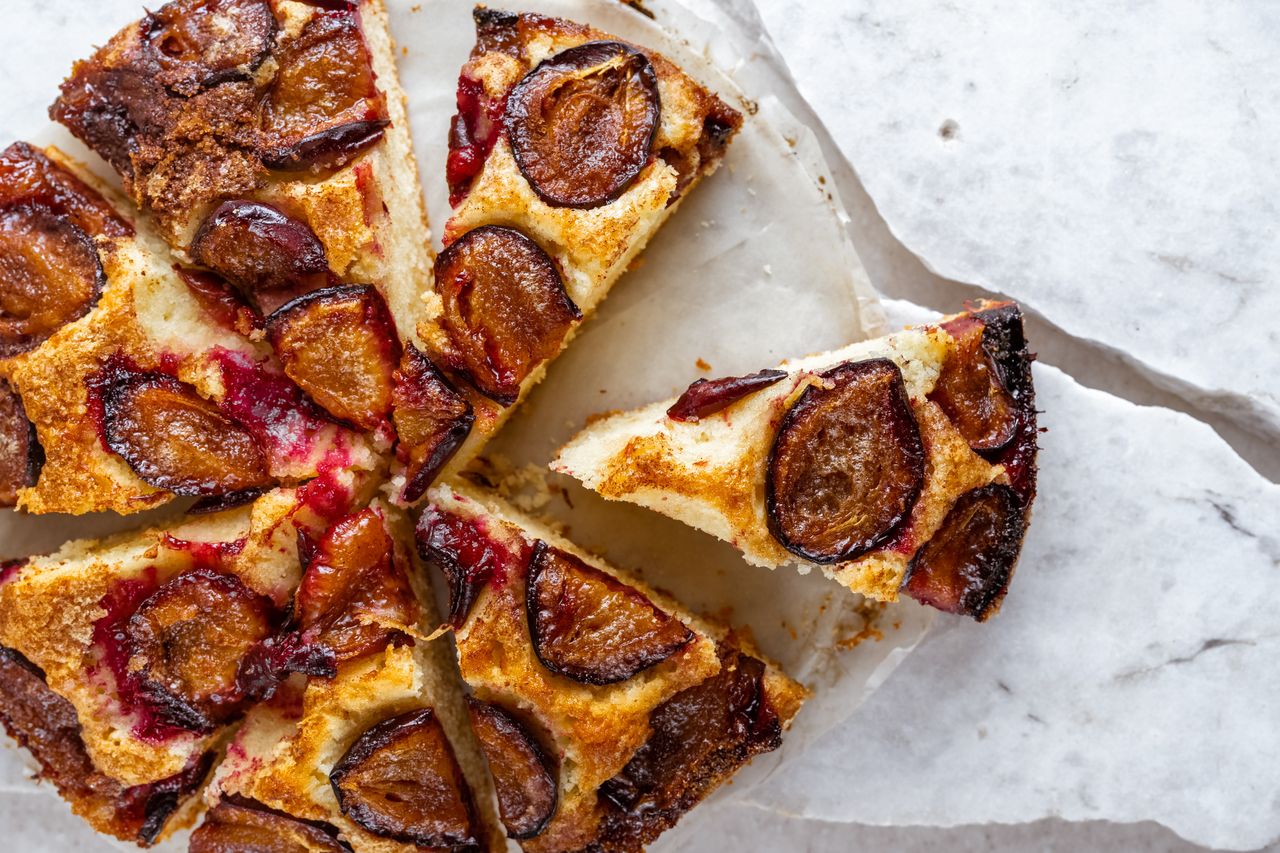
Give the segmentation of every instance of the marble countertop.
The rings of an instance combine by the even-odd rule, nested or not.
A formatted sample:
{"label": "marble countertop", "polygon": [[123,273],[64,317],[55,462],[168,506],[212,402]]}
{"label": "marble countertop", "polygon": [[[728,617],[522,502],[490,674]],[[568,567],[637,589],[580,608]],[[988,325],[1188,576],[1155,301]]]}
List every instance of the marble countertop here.
{"label": "marble countertop", "polygon": [[[847,164],[841,188],[863,261],[899,324],[986,293],[1018,298],[1028,310],[1044,419],[1043,486],[1020,574],[1003,613],[988,626],[946,619],[852,719],[742,802],[695,813],[661,845],[661,850],[1178,851],[1261,848],[1280,837],[1280,661],[1273,601],[1280,593],[1280,344],[1271,319],[1280,307],[1277,137],[1280,133],[1280,18],[1268,4],[1082,0],[1068,8],[1052,0],[959,4],[943,0],[755,0],[687,0],[709,3],[767,31]],[[40,44],[42,68],[69,65],[140,4],[51,0],[29,21],[0,33],[0,132],[13,139],[43,117],[50,83],[26,57]],[[36,797],[22,819],[42,827],[62,804]],[[66,828],[65,848],[100,849],[79,824]]]}

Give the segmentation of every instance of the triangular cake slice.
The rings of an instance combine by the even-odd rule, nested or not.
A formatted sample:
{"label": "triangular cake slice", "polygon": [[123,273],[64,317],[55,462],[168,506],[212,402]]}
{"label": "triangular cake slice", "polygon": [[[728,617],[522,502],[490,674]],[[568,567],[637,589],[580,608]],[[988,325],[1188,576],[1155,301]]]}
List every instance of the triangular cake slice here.
{"label": "triangular cake slice", "polygon": [[294,0],[173,0],[123,29],[90,58],[76,64],[50,113],[119,172],[128,195],[143,209],[182,263],[198,268],[205,287],[259,318],[256,336],[273,348],[287,374],[327,416],[374,436],[386,450],[396,438],[391,416],[402,354],[411,343],[431,271],[430,239],[383,0],[317,3]]}
{"label": "triangular cake slice", "polygon": [[367,441],[322,414],[286,376],[266,345],[250,339],[249,319],[174,265],[165,246],[146,227],[123,213],[124,200],[58,151],[15,142],[0,155],[0,362],[0,505],[17,505],[29,511],[79,513],[109,509],[124,514],[156,506],[183,494],[221,503],[247,498],[279,483],[295,483],[338,468],[370,469],[377,464]]}
{"label": "triangular cake slice", "polygon": [[461,484],[434,486],[416,529],[421,557],[442,570],[450,585],[450,607],[463,679],[469,685],[471,717],[497,791],[500,814],[509,835],[531,853],[574,851],[640,851],[755,755],[777,747],[806,693],[757,651],[746,638],[685,610],[672,600],[586,552],[492,496]]}
{"label": "triangular cake slice", "polygon": [[270,699],[249,711],[205,795],[210,811],[191,839],[191,853],[219,853],[229,850],[299,850],[360,853],[500,850],[504,844],[492,808],[492,790],[470,728],[461,688],[447,637],[429,639],[422,633],[439,625],[427,575],[410,569],[412,527],[391,507],[376,505],[337,521],[317,544],[296,598],[294,632],[280,641],[327,649],[335,656],[332,674],[293,675]]}
{"label": "triangular cake slice", "polygon": [[0,680],[0,718],[11,735],[33,752],[45,777],[97,830],[146,845],[165,835],[190,812],[188,801],[206,777],[224,732],[287,668],[309,666],[299,656],[267,668],[265,653],[286,615],[302,572],[297,543],[318,537],[334,511],[344,512],[339,497],[327,490],[322,496],[305,488],[273,490],[249,505],[98,541],[72,541],[52,555],[8,562],[0,580],[0,663],[7,676]]}
{"label": "triangular cake slice", "polygon": [[659,53],[571,21],[529,13],[516,14],[478,7],[474,14],[478,39],[460,76],[447,171],[454,212],[444,229],[444,249],[435,262],[435,297],[418,329],[434,367],[452,377],[469,405],[453,404],[456,416],[439,427],[436,440],[420,444],[409,453],[404,499],[417,500],[442,462],[441,447],[460,448],[446,475],[464,465],[503,421],[655,233],[697,183],[720,165],[729,142],[742,123],[741,115]]}
{"label": "triangular cake slice", "polygon": [[752,564],[774,568],[791,563],[804,571],[816,566],[851,590],[885,601],[896,600],[900,591],[940,609],[984,619],[998,610],[1015,569],[1035,492],[1037,427],[1030,362],[1018,306],[1012,303],[982,303],[963,314],[746,376],[696,381],[680,398],[597,419],[561,449],[552,467],[610,499],[629,501],[663,513],[734,544]]}

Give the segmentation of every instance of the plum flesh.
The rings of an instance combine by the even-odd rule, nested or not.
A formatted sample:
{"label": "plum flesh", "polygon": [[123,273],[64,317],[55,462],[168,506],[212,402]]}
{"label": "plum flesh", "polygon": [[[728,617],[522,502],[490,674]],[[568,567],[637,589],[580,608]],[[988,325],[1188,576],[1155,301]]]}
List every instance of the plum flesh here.
{"label": "plum flesh", "polygon": [[768,461],[766,499],[770,532],[784,548],[805,559],[822,564],[850,560],[885,543],[908,518],[923,487],[925,454],[918,426],[909,403],[899,368],[887,359],[843,363],[821,374],[822,385],[808,386],[783,417]]}
{"label": "plum flesh", "polygon": [[526,727],[500,706],[468,696],[467,703],[472,726],[480,743],[498,796],[500,817],[509,836],[518,840],[531,838],[541,833],[554,814],[558,797],[558,785],[549,760]]}
{"label": "plum flesh", "polygon": [[656,74],[645,54],[619,42],[595,41],[573,47],[543,61],[516,84],[508,96],[504,123],[517,165],[539,197],[548,204],[559,207],[593,208],[616,199],[636,178],[649,160],[659,120],[660,106]]}

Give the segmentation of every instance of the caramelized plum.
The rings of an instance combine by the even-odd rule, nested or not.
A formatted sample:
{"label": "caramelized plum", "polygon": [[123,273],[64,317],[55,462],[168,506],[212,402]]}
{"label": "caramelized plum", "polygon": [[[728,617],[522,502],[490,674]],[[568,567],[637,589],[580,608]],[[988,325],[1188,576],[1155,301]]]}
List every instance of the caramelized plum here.
{"label": "caramelized plum", "polygon": [[353,744],[331,772],[330,780],[343,814],[375,835],[425,847],[454,847],[477,843],[476,821],[470,793],[451,746],[432,709],[420,709],[388,719],[367,730]]}
{"label": "caramelized plum", "polygon": [[591,208],[613,201],[631,184],[649,160],[659,120],[660,102],[655,71],[645,55],[620,42],[596,41],[570,48],[540,63],[513,88],[508,97],[504,123],[517,165],[539,197],[557,207]]}
{"label": "caramelized plum", "polygon": [[449,136],[449,152],[446,167],[446,176],[450,192],[450,204],[456,207],[465,195],[473,179],[482,171],[484,163],[492,149],[502,127],[502,116],[505,109],[505,99],[491,99],[486,95],[483,83],[464,74],[460,77],[456,95],[457,112],[451,120]]}
{"label": "caramelized plum", "polygon": [[558,786],[547,758],[525,727],[502,708],[469,696],[467,700],[471,723],[484,753],[497,794],[501,819],[509,836],[517,840],[531,838],[542,832],[555,810],[558,797]]}
{"label": "caramelized plum", "polygon": [[392,377],[400,352],[393,321],[379,292],[370,285],[347,285],[313,291],[284,304],[266,319],[266,328],[270,340],[284,366],[286,374],[330,414],[363,429],[372,429],[384,423],[392,404]]}
{"label": "caramelized plum", "polygon": [[208,812],[202,824],[191,836],[187,853],[343,853],[349,849],[337,839],[337,831],[333,827],[300,820],[250,801],[231,801],[223,800]]}
{"label": "caramelized plum", "polygon": [[324,245],[307,224],[287,216],[276,208],[259,202],[238,200],[224,202],[202,223],[190,246],[192,259],[218,273],[246,294],[297,285],[307,277],[327,274],[329,269]]}
{"label": "caramelized plum", "polygon": [[419,499],[469,435],[474,419],[472,406],[439,371],[423,353],[411,343],[406,349],[394,377],[392,416],[402,454],[407,457],[406,484],[401,495],[402,500],[411,503]]}
{"label": "caramelized plum", "polygon": [[267,167],[280,170],[337,169],[380,139],[388,122],[384,99],[376,86],[369,53],[354,8],[319,11],[296,38],[285,44],[278,54],[280,69],[262,108],[260,124],[265,141],[261,156]]}
{"label": "caramelized plum", "polygon": [[33,349],[64,325],[85,315],[97,301],[105,284],[105,276],[93,241],[81,228],[45,207],[33,204],[15,204],[0,210],[0,359]]}
{"label": "caramelized plum", "polygon": [[139,681],[141,692],[151,700],[169,723],[196,731],[207,731],[237,714],[245,698],[237,686],[237,675],[242,660],[254,646],[271,635],[274,612],[270,600],[250,590],[235,576],[205,569],[197,569],[183,573],[165,584],[143,602],[128,622],[125,630],[130,654],[127,670]]}
{"label": "caramelized plum", "polygon": [[820,564],[850,560],[886,542],[909,516],[922,488],[926,455],[898,367],[887,359],[875,359],[859,362],[844,362],[820,375],[827,387],[809,386],[785,415],[776,436],[768,464],[767,501],[769,530],[784,548],[803,558]]}
{"label": "caramelized plum", "polygon": [[151,485],[181,495],[195,496],[236,492],[272,484],[264,456],[250,434],[212,403],[199,396],[193,387],[165,374],[138,372],[120,368],[104,379],[103,404],[103,429],[107,448],[121,456],[140,478]]}
{"label": "caramelized plum", "polygon": [[590,565],[573,555],[539,542],[534,550],[528,574],[526,601],[530,632],[536,657],[551,671],[587,684],[603,685],[623,681],[663,661],[691,642],[695,635],[683,623],[659,609],[640,592]]}
{"label": "caramelized plum", "polygon": [[161,70],[161,79],[176,92],[187,95],[228,80],[247,77],[262,63],[273,45],[277,26],[270,4],[265,0],[173,0],[143,19],[141,26],[144,41]]}
{"label": "caramelized plum", "polygon": [[415,533],[418,551],[423,560],[437,566],[448,578],[450,590],[450,624],[459,628],[465,621],[481,589],[491,581],[502,582],[506,580],[506,570],[516,559],[480,529],[476,521],[445,512],[434,506],[428,506],[419,519]]}
{"label": "caramelized plum", "polygon": [[1025,528],[1023,505],[1016,493],[1007,486],[993,484],[970,491],[959,498],[948,513],[940,528],[912,559],[902,589],[917,601],[947,612],[970,616],[983,622],[992,612],[1006,591],[1019,555]]}
{"label": "caramelized plum", "polygon": [[221,277],[195,269],[184,268],[175,265],[175,269],[194,299],[206,313],[220,325],[245,336],[263,328],[264,321],[260,313],[248,304],[236,290]]}
{"label": "caramelized plum", "polygon": [[788,375],[784,370],[763,370],[746,376],[720,378],[712,380],[700,379],[693,382],[667,411],[667,417],[679,421],[697,422],[702,418],[721,411],[746,396],[776,383]]}
{"label": "caramelized plum", "polygon": [[21,399],[4,379],[0,379],[0,507],[15,506],[19,489],[35,485],[44,461],[44,452],[38,440],[34,426],[27,418]]}
{"label": "caramelized plum", "polygon": [[582,315],[567,294],[557,266],[539,246],[517,230],[497,226],[481,226],[462,235],[438,256],[435,266],[436,287],[444,302],[441,324],[452,343],[461,368],[481,392],[504,405],[511,405],[518,397],[521,384],[537,365],[558,353],[568,330]]}
{"label": "caramelized plum", "polygon": [[39,150],[25,142],[14,142],[0,154],[0,206],[7,207],[22,204],[32,205],[68,219],[88,234],[123,237],[134,234],[134,228],[115,211],[100,194]]}
{"label": "caramelized plum", "polygon": [[397,632],[386,624],[413,625],[418,621],[419,607],[401,562],[397,559],[392,540],[380,515],[374,509],[366,509],[340,520],[325,534],[304,574],[296,599],[297,620],[305,642],[331,649],[338,663],[383,649]]}
{"label": "caramelized plum", "polygon": [[606,810],[601,823],[601,837],[618,846],[602,845],[602,849],[638,849],[650,842],[708,794],[713,787],[756,754],[776,749],[781,743],[781,725],[764,691],[765,664],[754,658],[727,648],[721,650],[721,670],[717,675],[672,697],[650,713],[651,736],[619,773],[600,787],[600,799]]}
{"label": "caramelized plum", "polygon": [[270,637],[254,646],[241,661],[236,678],[237,689],[248,701],[255,702],[270,699],[284,680],[293,672],[324,678],[335,678],[337,662],[334,652],[326,646],[308,642],[295,632],[279,636]]}
{"label": "caramelized plum", "polygon": [[943,325],[955,341],[948,350],[936,385],[929,398],[937,403],[973,449],[977,451],[997,450],[1009,443],[1017,432],[1018,418],[1014,400],[1004,386],[998,367],[985,347],[985,325],[979,318],[962,317]]}

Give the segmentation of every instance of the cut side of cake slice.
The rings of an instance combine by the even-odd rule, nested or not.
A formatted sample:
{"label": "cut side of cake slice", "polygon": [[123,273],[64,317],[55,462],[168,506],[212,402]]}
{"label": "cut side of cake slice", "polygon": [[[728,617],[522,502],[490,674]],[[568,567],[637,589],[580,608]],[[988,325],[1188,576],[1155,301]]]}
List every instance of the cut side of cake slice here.
{"label": "cut side of cake slice", "polygon": [[266,344],[252,339],[255,320],[249,310],[239,311],[193,271],[175,266],[168,251],[142,221],[135,222],[122,213],[128,204],[84,169],[53,148],[44,151],[17,142],[0,154],[0,413],[0,505],[17,505],[34,513],[137,512],[186,495],[219,506],[250,498],[279,483],[293,484],[339,468],[370,469],[378,464],[369,441],[322,412],[285,374]]}
{"label": "cut side of cake slice", "polygon": [[[11,736],[29,748],[41,766],[41,773],[97,830],[148,845],[184,822],[176,814],[190,815],[189,800],[205,778],[227,727],[275,684],[258,674],[258,665],[287,616],[301,573],[297,543],[315,538],[351,496],[326,487],[323,495],[307,487],[273,490],[245,506],[103,540],[70,542],[53,555],[11,561],[0,580],[0,663],[7,675],[0,683],[0,716]],[[282,663],[278,669],[306,666],[297,658]]]}
{"label": "cut side of cake slice", "polygon": [[[434,265],[435,293],[418,328],[427,358],[466,399],[447,441],[456,454],[444,474],[456,472],[471,459],[533,385],[693,186],[717,168],[743,117],[657,52],[570,21],[529,13],[516,14],[479,7],[474,11],[477,41],[459,79],[447,172],[454,211],[443,232],[444,249]],[[431,479],[419,474],[429,453],[409,454],[402,497],[411,503],[420,497]]]}
{"label": "cut side of cake slice", "polygon": [[191,853],[220,853],[227,850],[396,851],[481,851],[502,849],[502,837],[492,813],[492,791],[469,726],[461,686],[447,637],[430,639],[423,633],[439,625],[426,573],[412,570],[411,526],[393,508],[377,504],[337,521],[317,543],[296,597],[294,622],[278,641],[284,647],[324,649],[333,665],[331,673],[296,674],[280,685],[272,698],[249,711],[204,797],[211,809],[190,843]]}
{"label": "cut side of cake slice", "polygon": [[752,757],[778,747],[806,692],[754,649],[748,639],[692,613],[486,493],[458,483],[431,488],[416,531],[420,555],[446,576],[462,677],[471,689],[471,718],[494,780],[500,815],[510,837],[531,853],[574,851],[640,851]]}
{"label": "cut side of cake slice", "polygon": [[895,601],[901,592],[939,609],[983,620],[998,611],[1015,569],[1035,493],[1037,429],[1030,361],[1017,304],[987,302],[941,321],[740,377],[695,381],[680,398],[597,419],[561,449],[552,466],[607,498],[643,505],[732,543],[752,564],[774,568],[791,563],[804,571],[816,566],[851,590],[884,601]]}
{"label": "cut side of cake slice", "polygon": [[431,274],[430,238],[385,8],[381,0],[313,4],[294,0],[173,0],[120,31],[89,59],[77,63],[50,112],[120,174],[129,197],[139,205],[203,290],[259,319],[256,337],[273,348],[286,374],[330,418],[373,436],[387,450],[396,439],[392,416],[403,351],[413,339]]}

